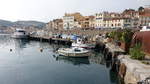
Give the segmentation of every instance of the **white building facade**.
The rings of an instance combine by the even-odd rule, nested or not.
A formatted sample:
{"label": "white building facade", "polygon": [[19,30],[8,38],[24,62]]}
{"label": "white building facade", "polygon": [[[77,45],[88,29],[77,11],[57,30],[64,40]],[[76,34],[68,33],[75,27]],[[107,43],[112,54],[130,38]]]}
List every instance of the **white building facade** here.
{"label": "white building facade", "polygon": [[112,18],[104,20],[104,28],[116,28],[114,29],[121,28],[122,29],[127,28],[131,28],[133,23],[132,24],[132,19],[128,18]]}
{"label": "white building facade", "polygon": [[139,15],[139,26],[149,26],[150,20],[150,14],[145,15],[147,14],[143,15]]}
{"label": "white building facade", "polygon": [[63,27],[65,30],[69,30],[74,28],[75,23],[74,18],[74,16],[64,16],[63,19]]}
{"label": "white building facade", "polygon": [[103,23],[104,17],[104,13],[98,13],[96,14],[95,15],[95,28],[103,28]]}

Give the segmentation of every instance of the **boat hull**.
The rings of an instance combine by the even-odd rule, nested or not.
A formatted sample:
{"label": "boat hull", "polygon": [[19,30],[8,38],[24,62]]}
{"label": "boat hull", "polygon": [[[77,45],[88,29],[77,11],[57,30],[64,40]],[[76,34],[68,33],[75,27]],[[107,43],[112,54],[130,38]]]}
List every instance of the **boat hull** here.
{"label": "boat hull", "polygon": [[59,55],[69,57],[87,57],[91,55],[92,54],[88,51],[79,53],[80,52],[75,53],[77,52],[68,52],[62,49],[59,49],[58,52]]}
{"label": "boat hull", "polygon": [[17,39],[26,39],[30,36],[26,35],[13,35],[10,37]]}
{"label": "boat hull", "polygon": [[11,37],[13,38],[20,39],[24,39],[29,37],[29,33],[28,33],[23,29],[16,29],[16,30],[12,35]]}

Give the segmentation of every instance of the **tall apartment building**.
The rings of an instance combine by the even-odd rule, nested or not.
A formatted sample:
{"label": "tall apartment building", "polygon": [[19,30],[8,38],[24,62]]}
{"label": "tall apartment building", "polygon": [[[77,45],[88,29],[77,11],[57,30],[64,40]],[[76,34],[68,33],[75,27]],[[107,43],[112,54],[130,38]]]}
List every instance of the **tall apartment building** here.
{"label": "tall apartment building", "polygon": [[108,12],[105,12],[101,13],[96,13],[95,16],[95,28],[103,28],[103,22],[105,18],[109,18],[110,17]]}
{"label": "tall apartment building", "polygon": [[66,13],[64,17],[63,15],[63,28],[66,30],[68,30],[76,28],[81,28],[81,22],[82,22],[84,18],[80,13],[76,13],[68,14]]}

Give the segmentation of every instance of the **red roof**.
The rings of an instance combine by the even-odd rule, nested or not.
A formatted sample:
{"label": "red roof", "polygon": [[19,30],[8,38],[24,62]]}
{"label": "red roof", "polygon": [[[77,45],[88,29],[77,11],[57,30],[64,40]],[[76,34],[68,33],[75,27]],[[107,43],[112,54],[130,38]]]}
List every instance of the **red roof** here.
{"label": "red roof", "polygon": [[150,14],[140,14],[140,16],[149,17],[150,17]]}

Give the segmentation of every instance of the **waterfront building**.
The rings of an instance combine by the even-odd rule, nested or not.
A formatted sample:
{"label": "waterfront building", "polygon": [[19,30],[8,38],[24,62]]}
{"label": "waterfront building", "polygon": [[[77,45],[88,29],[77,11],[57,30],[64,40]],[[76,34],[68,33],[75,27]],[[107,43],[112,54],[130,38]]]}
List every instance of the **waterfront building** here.
{"label": "waterfront building", "polygon": [[144,10],[139,12],[139,17],[138,15],[139,21],[139,26],[148,26],[150,22],[150,8],[144,8]]}
{"label": "waterfront building", "polygon": [[123,16],[119,13],[112,12],[110,13],[109,13],[111,18],[118,18]]}
{"label": "waterfront building", "polygon": [[120,13],[116,13],[112,12],[113,13],[104,12],[102,13],[96,14],[95,19],[95,28],[102,28],[100,29],[107,28],[123,28],[121,29],[126,28],[132,28],[134,23],[133,24],[134,20],[136,23],[137,19],[133,19],[130,17],[125,17],[121,14]]}
{"label": "waterfront building", "polygon": [[48,30],[52,30],[53,28],[53,21],[48,21],[50,22],[46,23],[46,27]]}
{"label": "waterfront building", "polygon": [[132,18],[137,18],[139,16],[139,12],[133,9],[127,9],[122,12],[124,13],[121,13],[122,18],[123,17]]}
{"label": "waterfront building", "polygon": [[122,16],[118,13],[111,12],[113,13],[106,12],[102,12],[104,13],[97,13],[95,16],[95,28],[108,28],[115,27],[111,24],[109,23],[112,21],[109,21],[115,19],[113,18],[118,18]]}
{"label": "waterfront building", "polygon": [[139,25],[142,26],[148,26],[150,22],[150,14],[142,14],[144,15],[139,15]]}
{"label": "waterfront building", "polygon": [[121,29],[126,28],[130,28],[132,25],[131,19],[129,18],[125,18],[121,17],[119,18],[110,18],[104,19],[103,23],[103,25],[104,23],[103,28],[123,28]]}
{"label": "waterfront building", "polygon": [[104,19],[109,18],[110,18],[110,16],[108,12],[104,12],[102,13],[96,13],[95,16],[95,28],[103,28],[103,23]]}
{"label": "waterfront building", "polygon": [[90,28],[94,28],[95,26],[95,16],[89,16],[89,26]]}
{"label": "waterfront building", "polygon": [[83,26],[81,24],[84,18],[80,13],[71,13],[73,14],[66,13],[63,17],[63,29],[68,30],[76,28],[80,28]]}
{"label": "waterfront building", "polygon": [[93,16],[85,16],[84,19],[81,24],[82,24],[82,28],[87,29],[88,28],[89,29],[93,29],[95,26],[95,17]]}
{"label": "waterfront building", "polygon": [[63,29],[67,30],[81,28],[85,29],[94,28],[102,29],[105,28],[137,28],[141,26],[147,26],[150,22],[150,8],[143,8],[142,10],[138,11],[137,11],[133,9],[127,9],[122,12],[123,13],[107,12],[97,13],[93,16],[83,16],[79,13],[78,12],[74,13],[65,13],[65,16],[64,14],[63,19],[56,19],[47,23],[48,28],[52,29],[53,30],[63,30]]}
{"label": "waterfront building", "polygon": [[54,21],[53,19],[54,25],[54,29],[57,30],[63,30],[63,20],[61,19],[55,19]]}
{"label": "waterfront building", "polygon": [[133,17],[135,18],[131,18],[131,28],[138,28],[139,26],[139,18],[137,17]]}
{"label": "waterfront building", "polygon": [[63,30],[63,20],[61,19],[53,19],[55,20],[48,22],[50,23],[47,23],[46,27],[50,30]]}

